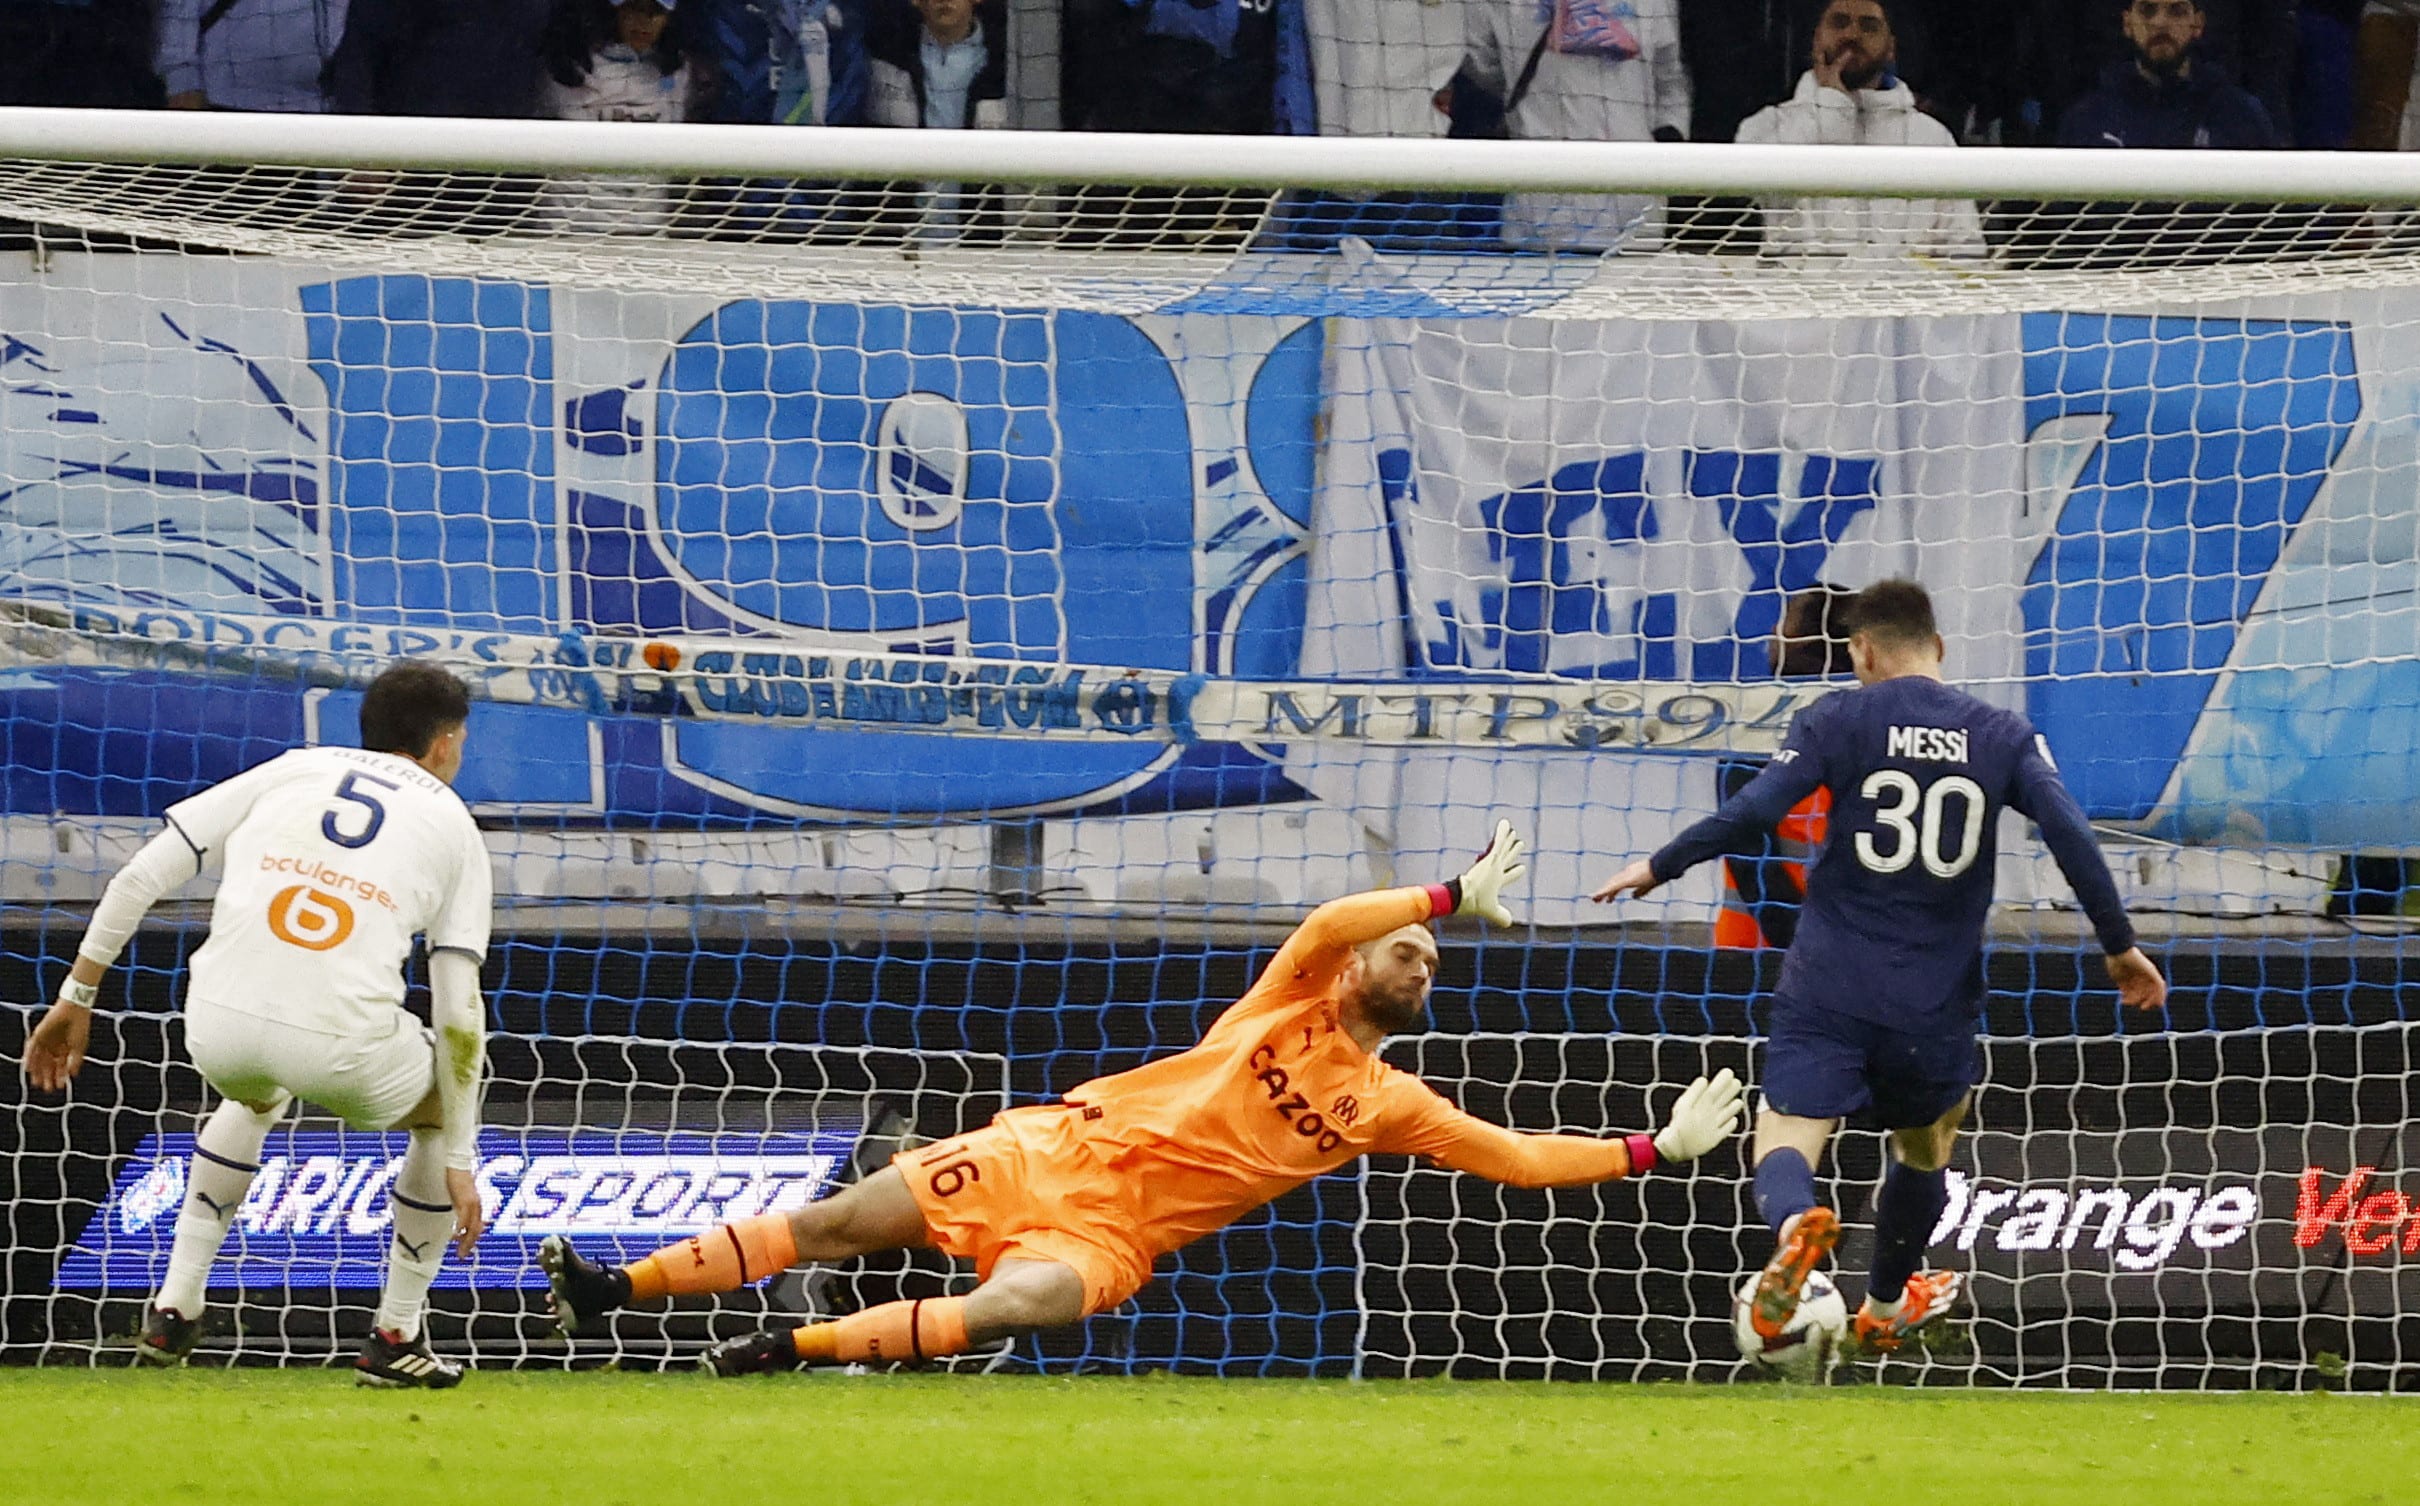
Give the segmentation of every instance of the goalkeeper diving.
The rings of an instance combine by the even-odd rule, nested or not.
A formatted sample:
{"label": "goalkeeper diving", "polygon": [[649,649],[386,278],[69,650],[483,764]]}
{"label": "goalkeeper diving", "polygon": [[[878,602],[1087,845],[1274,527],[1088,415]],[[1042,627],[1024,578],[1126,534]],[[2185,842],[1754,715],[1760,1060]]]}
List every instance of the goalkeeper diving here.
{"label": "goalkeeper diving", "polygon": [[824,1364],[932,1360],[1033,1330],[1073,1323],[1122,1303],[1149,1280],[1153,1262],[1320,1175],[1372,1153],[1403,1154],[1522,1187],[1584,1186],[1695,1158],[1734,1132],[1742,1115],[1741,1084],[1728,1069],[1688,1085],[1661,1131],[1613,1138],[1516,1132],[1473,1117],[1377,1054],[1385,1037],[1421,1026],[1439,958],[1427,922],[1454,913],[1510,924],[1501,891],[1522,874],[1523,841],[1501,821],[1486,852],[1454,882],[1359,893],[1320,905],[1286,941],[1253,985],[1192,1048],[1073,1088],[1059,1103],[1006,1110],[985,1127],[897,1155],[888,1167],[818,1203],[730,1222],[618,1268],[592,1264],[559,1235],[540,1247],[556,1316],[567,1336],[599,1313],[669,1295],[730,1291],[804,1263],[829,1263],[885,1250],[933,1248],[974,1261],[981,1283],[968,1295],[893,1302],[838,1319],[726,1340],[706,1356],[707,1368],[728,1376]]}

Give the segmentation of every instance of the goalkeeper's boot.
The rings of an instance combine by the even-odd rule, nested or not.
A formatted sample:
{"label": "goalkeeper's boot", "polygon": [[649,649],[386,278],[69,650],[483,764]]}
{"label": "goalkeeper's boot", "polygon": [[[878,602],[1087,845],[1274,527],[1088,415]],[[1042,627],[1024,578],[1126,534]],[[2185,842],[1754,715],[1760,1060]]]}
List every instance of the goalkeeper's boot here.
{"label": "goalkeeper's boot", "polygon": [[1911,1334],[1948,1312],[1961,1293],[1965,1276],[1952,1270],[1914,1273],[1908,1280],[1898,1312],[1886,1317],[1874,1312],[1871,1297],[1860,1308],[1854,1319],[1854,1341],[1857,1348],[1870,1354],[1895,1352]]}
{"label": "goalkeeper's boot", "polygon": [[798,1357],[790,1330],[768,1330],[726,1340],[716,1344],[701,1357],[698,1367],[716,1376],[724,1377],[785,1372],[803,1368],[804,1362]]}
{"label": "goalkeeper's boot", "polygon": [[461,1365],[434,1354],[424,1333],[407,1341],[387,1330],[374,1328],[358,1353],[354,1367],[357,1385],[387,1388],[449,1389],[460,1384],[464,1373]]}
{"label": "goalkeeper's boot", "polygon": [[1805,1210],[1784,1227],[1777,1249],[1760,1276],[1750,1304],[1750,1323],[1760,1338],[1769,1342],[1780,1338],[1795,1315],[1807,1278],[1832,1251],[1841,1235],[1837,1214],[1819,1205]]}
{"label": "goalkeeper's boot", "polygon": [[183,1365],[198,1342],[202,1326],[198,1319],[189,1319],[173,1309],[156,1306],[148,1309],[143,1327],[137,1339],[136,1356],[141,1363],[158,1367],[171,1367]]}
{"label": "goalkeeper's boot", "polygon": [[630,1299],[629,1277],[619,1268],[604,1266],[586,1259],[562,1235],[550,1235],[542,1241],[537,1259],[549,1282],[549,1307],[564,1338],[569,1341],[583,1321],[627,1304]]}

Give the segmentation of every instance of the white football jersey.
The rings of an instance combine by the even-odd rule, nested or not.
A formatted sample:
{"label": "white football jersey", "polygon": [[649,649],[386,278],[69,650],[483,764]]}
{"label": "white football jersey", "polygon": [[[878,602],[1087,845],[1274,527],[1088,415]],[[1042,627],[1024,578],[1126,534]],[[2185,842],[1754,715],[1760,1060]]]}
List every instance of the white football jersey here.
{"label": "white football jersey", "polygon": [[425,933],[431,951],[450,949],[484,960],[492,919],[492,883],[486,850],[467,807],[447,784],[401,755],[336,746],[291,751],[171,807],[166,816],[205,868],[223,862],[208,937],[191,959],[191,995],[211,1004],[338,1036],[376,1038],[390,1033],[405,993],[404,969],[415,933]]}

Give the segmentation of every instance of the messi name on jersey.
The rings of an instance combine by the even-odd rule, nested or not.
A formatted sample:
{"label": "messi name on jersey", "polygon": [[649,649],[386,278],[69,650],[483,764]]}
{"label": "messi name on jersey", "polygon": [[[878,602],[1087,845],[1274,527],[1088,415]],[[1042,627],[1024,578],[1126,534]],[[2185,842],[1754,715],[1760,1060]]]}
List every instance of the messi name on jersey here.
{"label": "messi name on jersey", "polygon": [[1969,760],[1968,731],[1962,728],[1940,728],[1925,726],[1891,726],[1887,736],[1887,756],[1925,760],[1965,762]]}

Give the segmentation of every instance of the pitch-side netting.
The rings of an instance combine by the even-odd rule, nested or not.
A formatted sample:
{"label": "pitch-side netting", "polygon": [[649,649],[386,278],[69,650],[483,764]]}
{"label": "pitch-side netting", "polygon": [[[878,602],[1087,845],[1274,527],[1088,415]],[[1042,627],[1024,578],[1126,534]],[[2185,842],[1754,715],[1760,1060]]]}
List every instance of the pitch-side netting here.
{"label": "pitch-side netting", "polygon": [[[820,1045],[498,1033],[492,1036],[477,1176],[492,1216],[477,1252],[440,1270],[428,1328],[433,1344],[490,1363],[656,1363],[689,1358],[715,1339],[897,1298],[965,1288],[966,1279],[933,1254],[805,1271],[717,1302],[685,1301],[588,1325],[575,1349],[554,1332],[527,1277],[542,1239],[561,1234],[602,1259],[631,1260],[715,1222],[796,1208],[881,1168],[889,1153],[982,1123],[1005,1105],[1005,1063],[995,1056]],[[57,1267],[46,1292],[12,1284],[9,1340],[49,1362],[108,1364],[128,1359],[120,1338],[141,1325],[143,1299],[164,1277],[199,1115],[210,1096],[160,1015],[144,1011],[113,1020],[86,1070],[111,1111],[61,1138],[52,1115],[12,1148],[12,1276],[32,1245]],[[355,1130],[303,1106],[274,1128],[209,1283],[199,1365],[344,1359],[376,1307],[393,1220],[388,1198],[409,1137]]]}
{"label": "pitch-side netting", "polygon": [[[1581,897],[1751,776],[1798,708],[1842,682],[1820,627],[1834,596],[1896,573],[1933,589],[1955,677],[2032,718],[2103,831],[2122,889],[2180,986],[2168,1017],[2121,1030],[2067,889],[2019,822],[1998,834],[1991,1070],[1937,1257],[1977,1272],[1973,1320],[1898,1374],[2071,1383],[2392,1383],[2405,1360],[2399,1034],[2412,988],[2404,857],[2420,844],[2420,276],[2408,223],[2420,176],[2391,158],[1253,140],[382,121],[1,112],[0,497],[0,903],[5,998],[47,1000],[98,891],[172,801],[296,743],[351,740],[365,679],[399,654],[452,664],[481,697],[462,789],[488,832],[499,892],[496,1023],[539,1053],[530,1102],[584,1092],[602,1050],[675,1095],[765,1052],[764,1122],[730,1133],[658,1115],[642,1152],[530,1109],[495,1123],[594,1182],[634,1156],[789,1156],[824,1099],[852,1158],[957,1117],[929,1093],[903,1129],[790,1080],[857,1050],[1001,1066],[950,1103],[1030,1102],[1193,1040],[1312,902],[1350,889],[1454,874],[1504,815],[1535,850],[1514,935],[1448,929],[1435,1035],[1393,1049],[1476,1110],[1531,1128],[1640,1126],[1700,1064],[1752,1056],[1821,813],[1618,912]],[[1127,1310],[1017,1352],[1017,1363],[1626,1375],[1730,1373],[1721,1297],[1762,1254],[1729,1149],[1692,1176],[1544,1199],[1384,1164],[1310,1187],[1182,1256]],[[16,1187],[0,1338],[10,1353],[104,1354],[149,1275],[70,1248],[138,1202],[203,1099],[160,1023],[204,916],[202,885],[163,910],[104,995],[141,1045],[60,1107],[10,1098],[0,1160]],[[368,1304],[285,1246],[253,1261],[207,1352],[314,1356]],[[497,1361],[536,1355],[525,1269],[438,1331]],[[1552,198],[1584,232],[1531,247],[1504,198]],[[714,1318],[617,1335],[629,1357],[674,1351]],[[299,1121],[289,1158],[377,1161]],[[1875,1142],[1853,1132],[1840,1159],[1852,1222]]]}
{"label": "pitch-side netting", "polygon": [[[2389,1315],[2400,1311],[2395,1261],[2420,1243],[2406,1205],[2378,1169],[2396,1143],[2375,1121],[2401,1111],[2412,1040],[2406,1023],[2143,1034],[1987,1036],[1988,1080],[1928,1260],[1970,1272],[1965,1314],[1925,1344],[1854,1373],[1909,1383],[2225,1388],[2294,1386],[2366,1372],[2369,1385],[2393,1385]],[[1679,1178],[1548,1192],[1503,1188],[1408,1163],[1370,1163],[1362,1177],[1356,1232],[1359,1375],[1633,1380],[1709,1376],[1731,1353],[1731,1295],[1770,1249],[1744,1168],[1725,1162]],[[1637,1083],[1757,1064],[1746,1042],[1679,1037],[1439,1032],[1395,1045],[1387,1054],[1480,1112],[1526,1127],[1602,1134],[1641,1113]],[[1856,1272],[1871,1249],[1871,1191],[1883,1168],[1879,1137],[1851,1136],[1837,1151],[1838,1180],[1822,1190],[1850,1219],[1838,1264]]]}

